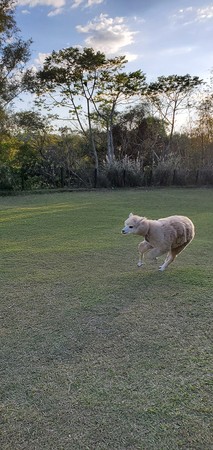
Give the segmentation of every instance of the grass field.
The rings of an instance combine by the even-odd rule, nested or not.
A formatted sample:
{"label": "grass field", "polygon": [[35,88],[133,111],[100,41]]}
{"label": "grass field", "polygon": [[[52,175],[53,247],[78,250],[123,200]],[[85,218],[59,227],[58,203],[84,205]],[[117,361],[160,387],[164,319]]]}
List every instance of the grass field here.
{"label": "grass field", "polygon": [[[2,418],[0,444],[1,450],[106,450],[142,450],[211,449],[213,440],[210,423],[212,417],[210,379],[212,373],[211,358],[211,305],[213,297],[213,254],[212,249],[213,211],[213,189],[163,189],[159,190],[134,190],[46,194],[0,198],[0,229],[1,351],[1,414]],[[121,227],[130,212],[156,218],[176,213],[188,215],[196,225],[196,238],[192,243],[166,271],[161,274],[152,263],[141,269],[137,268],[137,246],[141,239],[134,236],[121,236]]]}

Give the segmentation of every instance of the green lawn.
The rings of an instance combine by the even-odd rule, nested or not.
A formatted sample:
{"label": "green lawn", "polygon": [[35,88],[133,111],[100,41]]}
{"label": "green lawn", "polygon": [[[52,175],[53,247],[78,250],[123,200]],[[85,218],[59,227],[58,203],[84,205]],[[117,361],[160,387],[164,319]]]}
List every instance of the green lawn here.
{"label": "green lawn", "polygon": [[[211,305],[213,297],[213,254],[212,250],[213,220],[213,189],[162,189],[158,190],[134,190],[45,194],[0,198],[0,229],[1,353],[1,412],[2,418],[0,444],[2,450],[106,450],[139,450],[211,449],[213,440],[210,425],[212,417],[210,387],[211,368]],[[140,269],[136,266],[139,237],[121,235],[122,224],[130,212],[154,218],[175,214],[187,214],[196,224],[196,238],[168,269],[161,274],[152,263]]]}

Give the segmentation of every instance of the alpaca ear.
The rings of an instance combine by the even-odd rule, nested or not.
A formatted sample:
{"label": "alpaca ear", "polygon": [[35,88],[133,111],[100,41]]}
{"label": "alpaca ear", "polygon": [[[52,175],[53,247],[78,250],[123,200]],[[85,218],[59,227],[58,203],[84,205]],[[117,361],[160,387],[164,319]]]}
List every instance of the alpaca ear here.
{"label": "alpaca ear", "polygon": [[129,216],[129,218],[133,216],[133,213],[130,213]]}

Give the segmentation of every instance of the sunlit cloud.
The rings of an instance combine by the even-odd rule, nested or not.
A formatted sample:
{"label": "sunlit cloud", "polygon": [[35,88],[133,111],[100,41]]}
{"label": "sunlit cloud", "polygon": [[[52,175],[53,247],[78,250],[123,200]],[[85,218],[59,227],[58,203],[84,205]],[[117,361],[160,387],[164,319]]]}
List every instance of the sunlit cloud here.
{"label": "sunlit cloud", "polygon": [[79,25],[76,28],[79,33],[89,34],[84,43],[88,46],[101,51],[107,54],[112,54],[119,53],[121,49],[134,43],[134,37],[136,32],[129,29],[123,17],[118,17],[112,18],[105,14],[101,14],[100,16],[87,23],[85,26]]}
{"label": "sunlit cloud", "polygon": [[35,7],[39,5],[48,6],[50,6],[57,9],[62,7],[65,6],[66,2],[66,0],[16,0],[16,3],[21,6],[22,5],[28,6],[31,7]]}

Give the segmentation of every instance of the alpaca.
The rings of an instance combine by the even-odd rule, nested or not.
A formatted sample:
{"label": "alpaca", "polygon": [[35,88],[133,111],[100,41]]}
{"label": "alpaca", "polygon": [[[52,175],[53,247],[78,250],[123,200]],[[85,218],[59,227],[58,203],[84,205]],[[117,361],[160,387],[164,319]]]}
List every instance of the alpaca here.
{"label": "alpaca", "polygon": [[194,225],[188,217],[176,215],[156,220],[152,220],[142,217],[130,213],[129,218],[125,221],[125,225],[122,230],[122,234],[134,234],[144,236],[144,240],[138,245],[139,255],[138,267],[141,267],[144,263],[144,256],[146,252],[149,258],[153,260],[162,255],[167,254],[165,261],[159,268],[160,271],[164,271],[174,260],[179,253],[191,242],[194,237],[195,233]]}

